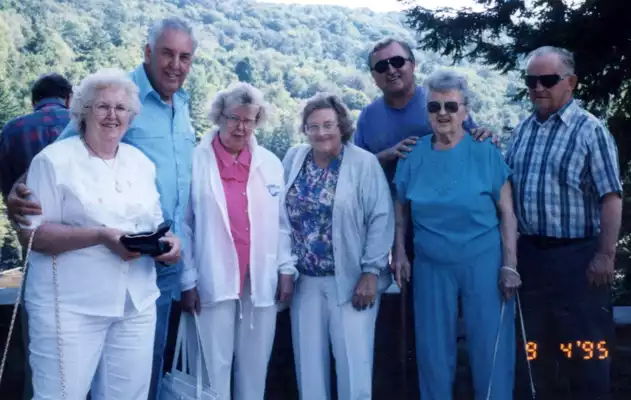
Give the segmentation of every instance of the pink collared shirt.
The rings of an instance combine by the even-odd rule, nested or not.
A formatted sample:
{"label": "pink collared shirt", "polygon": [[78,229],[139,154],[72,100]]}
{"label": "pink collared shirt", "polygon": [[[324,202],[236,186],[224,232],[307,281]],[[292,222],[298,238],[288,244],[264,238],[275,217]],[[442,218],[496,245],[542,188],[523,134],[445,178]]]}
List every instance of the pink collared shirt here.
{"label": "pink collared shirt", "polygon": [[247,147],[242,150],[237,157],[227,151],[219,139],[218,135],[212,140],[212,145],[217,161],[219,172],[221,178],[226,199],[227,208],[231,231],[235,247],[237,253],[240,273],[240,287],[239,294],[242,293],[244,281],[249,268],[250,256],[250,224],[248,212],[247,183],[250,171],[251,153]]}

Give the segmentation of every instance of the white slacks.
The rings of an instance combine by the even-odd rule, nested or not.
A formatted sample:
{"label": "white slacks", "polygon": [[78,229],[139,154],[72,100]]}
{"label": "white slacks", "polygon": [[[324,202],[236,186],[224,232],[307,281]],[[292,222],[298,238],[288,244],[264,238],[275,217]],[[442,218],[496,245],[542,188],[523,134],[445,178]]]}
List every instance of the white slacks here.
{"label": "white slacks", "polygon": [[[68,400],[85,399],[91,388],[91,396],[92,400],[135,400],[147,398],[150,384],[156,316],[155,304],[140,312],[135,310],[128,299],[123,317],[107,317],[86,315],[65,311],[62,304],[60,308],[60,329],[62,345],[64,380]],[[27,301],[29,332],[29,359],[32,370],[32,380],[35,400],[61,400],[61,379],[54,304],[43,306],[35,305]]]}
{"label": "white slacks", "polygon": [[302,275],[299,279],[295,290],[290,312],[291,316],[292,338],[298,385],[301,400],[326,400],[331,399],[329,342],[331,344],[336,368],[338,395],[338,400],[370,400],[372,395],[372,380],[375,325],[380,301],[378,297],[373,308],[360,311],[355,310],[350,302],[339,306],[335,277],[311,277]]}
{"label": "white slacks", "polygon": [[[275,335],[277,311],[276,306],[264,307],[254,307],[251,300],[249,279],[246,279],[240,302],[236,300],[223,301],[209,307],[202,307],[199,317],[200,334],[207,376],[213,390],[219,395],[218,400],[231,400],[231,372],[234,356],[234,400],[264,400],[267,370]],[[190,353],[196,350],[190,346],[195,342],[190,336],[188,340]],[[188,332],[194,332],[194,326],[189,325]]]}

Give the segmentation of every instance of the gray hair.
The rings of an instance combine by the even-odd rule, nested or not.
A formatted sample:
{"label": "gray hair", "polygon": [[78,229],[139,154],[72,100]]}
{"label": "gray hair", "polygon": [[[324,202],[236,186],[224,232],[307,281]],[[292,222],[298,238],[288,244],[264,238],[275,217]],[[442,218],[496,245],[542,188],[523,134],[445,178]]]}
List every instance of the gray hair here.
{"label": "gray hair", "polygon": [[367,57],[367,61],[369,68],[373,68],[372,61],[372,56],[377,52],[389,46],[394,43],[399,44],[408,54],[408,58],[413,62],[415,62],[415,57],[411,46],[406,42],[402,40],[397,39],[390,37],[381,40],[374,44],[372,48]]}
{"label": "gray hair", "polygon": [[536,49],[529,54],[527,58],[526,67],[527,68],[531,61],[536,57],[537,57],[549,54],[554,54],[558,56],[559,60],[567,75],[573,75],[575,72],[575,62],[573,53],[568,50],[564,48],[557,47],[551,46],[543,46]]}
{"label": "gray hair", "polygon": [[424,84],[428,92],[435,92],[444,93],[453,90],[459,91],[463,97],[464,106],[469,106],[470,95],[467,78],[463,75],[451,70],[439,70],[434,72],[425,80]]}
{"label": "gray hair", "polygon": [[341,133],[343,143],[346,143],[352,136],[354,132],[354,124],[349,109],[337,95],[330,93],[317,93],[317,94],[308,99],[305,104],[301,113],[301,130],[304,134],[306,131],[306,125],[308,117],[316,110],[329,109],[334,110],[337,116],[339,128]]}
{"label": "gray hair", "polygon": [[100,92],[105,89],[112,88],[122,89],[126,92],[127,98],[127,106],[130,111],[130,124],[133,119],[141,111],[141,104],[139,98],[139,90],[136,85],[125,72],[119,69],[102,69],[87,76],[74,88],[72,97],[69,108],[72,120],[75,124],[81,136],[85,133],[87,116]]}
{"label": "gray hair", "polygon": [[209,113],[209,118],[212,123],[218,125],[223,112],[228,109],[234,106],[251,105],[260,107],[256,119],[256,125],[258,126],[267,120],[271,111],[271,107],[264,99],[264,95],[260,90],[245,82],[235,82],[228,86],[228,88],[217,93],[212,101]]}
{"label": "gray hair", "polygon": [[148,35],[148,43],[151,50],[154,50],[158,40],[166,30],[177,30],[186,33],[191,38],[193,45],[193,54],[199,45],[193,29],[185,20],[177,17],[168,17],[154,22],[149,28]]}

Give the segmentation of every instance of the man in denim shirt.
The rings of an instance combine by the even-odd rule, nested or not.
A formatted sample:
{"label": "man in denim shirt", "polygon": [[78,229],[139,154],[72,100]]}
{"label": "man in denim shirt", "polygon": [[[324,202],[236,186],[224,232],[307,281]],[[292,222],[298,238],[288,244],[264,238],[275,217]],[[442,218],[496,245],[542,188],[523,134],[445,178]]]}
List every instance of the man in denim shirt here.
{"label": "man in denim shirt", "polygon": [[[188,107],[188,94],[181,88],[191,68],[197,43],[191,27],[184,21],[178,18],[167,18],[156,22],[149,30],[148,41],[145,47],[145,62],[131,73],[131,78],[138,86],[142,109],[123,138],[123,142],[135,146],[151,159],[156,166],[157,182],[164,218],[173,221],[172,230],[175,235],[179,235],[188,200],[191,177],[192,153],[196,142]],[[182,265],[168,266],[156,263],[158,276],[157,283],[162,295],[157,301],[157,316],[152,378],[149,400],[158,399],[172,300],[179,300],[179,276]],[[22,215],[41,212],[38,205],[22,200],[29,190],[21,185],[8,198],[9,216],[22,223]],[[70,123],[58,139],[62,140],[77,134],[77,128]]]}

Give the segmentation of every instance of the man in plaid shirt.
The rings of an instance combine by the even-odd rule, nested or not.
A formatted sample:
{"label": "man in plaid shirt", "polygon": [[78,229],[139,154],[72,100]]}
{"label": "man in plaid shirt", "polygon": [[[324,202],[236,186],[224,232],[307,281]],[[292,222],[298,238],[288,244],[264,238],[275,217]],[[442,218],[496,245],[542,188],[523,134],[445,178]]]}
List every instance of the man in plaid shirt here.
{"label": "man in plaid shirt", "polygon": [[[34,156],[50,143],[54,142],[70,121],[68,106],[72,92],[72,86],[69,81],[59,74],[51,73],[39,77],[32,86],[31,93],[33,112],[29,114],[13,119],[4,125],[0,139],[0,188],[5,202],[13,186],[27,171]],[[23,307],[21,313],[22,335],[25,353],[25,384],[23,398],[28,400],[32,398],[31,372],[28,360],[28,329],[27,316]]]}
{"label": "man in plaid shirt", "polygon": [[0,186],[2,191],[3,199],[6,199],[16,181],[27,171],[33,157],[46,146],[54,141],[70,121],[68,106],[72,91],[72,86],[69,81],[59,74],[53,73],[40,76],[32,86],[31,95],[33,109],[32,113],[16,118],[5,124],[0,137]]}
{"label": "man in plaid shirt", "polygon": [[[521,299],[529,344],[528,348],[537,392],[550,399],[610,399],[610,361],[608,348],[614,329],[610,289],[613,278],[616,247],[621,222],[622,196],[617,150],[614,140],[602,122],[581,107],[572,95],[577,83],[573,56],[568,50],[545,46],[535,50],[528,60],[526,82],[535,113],[515,127],[505,158],[513,171],[512,180],[520,236],[518,246],[518,266],[522,279]],[[527,378],[518,375],[516,386],[520,395]]]}

